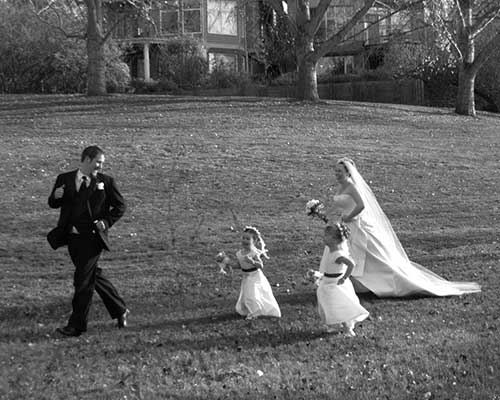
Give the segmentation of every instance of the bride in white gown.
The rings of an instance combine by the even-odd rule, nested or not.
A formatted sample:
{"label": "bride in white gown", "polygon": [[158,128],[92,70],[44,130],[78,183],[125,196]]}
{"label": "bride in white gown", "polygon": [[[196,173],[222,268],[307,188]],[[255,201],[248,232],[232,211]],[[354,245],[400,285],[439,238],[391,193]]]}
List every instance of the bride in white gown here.
{"label": "bride in white gown", "polygon": [[329,207],[336,217],[331,220],[339,218],[350,227],[351,235],[349,242],[349,249],[356,265],[351,277],[357,292],[369,291],[380,297],[398,297],[416,295],[450,296],[477,292],[481,290],[479,284],[472,282],[454,282],[446,280],[420,265],[410,261],[385,214],[380,207],[374,195],[350,159],[344,158],[336,162],[335,173],[339,185],[331,203]]}

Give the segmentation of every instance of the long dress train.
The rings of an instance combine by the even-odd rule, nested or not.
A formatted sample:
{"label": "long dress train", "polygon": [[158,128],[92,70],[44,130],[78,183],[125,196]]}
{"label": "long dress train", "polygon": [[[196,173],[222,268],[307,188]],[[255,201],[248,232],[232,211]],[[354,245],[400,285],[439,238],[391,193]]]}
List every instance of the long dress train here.
{"label": "long dress train", "polygon": [[[398,297],[416,295],[451,296],[477,292],[481,290],[479,284],[472,282],[455,282],[447,280],[409,259],[388,221],[384,221],[386,226],[379,226],[371,221],[363,210],[352,222],[348,223],[351,233],[349,240],[350,252],[356,264],[351,276],[356,292],[370,291],[380,297]],[[334,195],[332,206],[334,211],[338,216],[349,214],[354,208],[356,204],[353,198],[348,194]]]}

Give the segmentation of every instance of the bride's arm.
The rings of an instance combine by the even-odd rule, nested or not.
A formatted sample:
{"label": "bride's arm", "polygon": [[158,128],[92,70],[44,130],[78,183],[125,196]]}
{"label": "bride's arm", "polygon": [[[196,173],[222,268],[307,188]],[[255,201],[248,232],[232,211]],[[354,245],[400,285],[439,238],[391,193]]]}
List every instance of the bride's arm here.
{"label": "bride's arm", "polygon": [[350,184],[348,188],[348,194],[350,194],[354,201],[356,205],[352,211],[348,214],[346,215],[342,215],[342,221],[348,223],[352,221],[352,219],[359,215],[364,209],[365,207],[364,203],[355,185],[351,184]]}

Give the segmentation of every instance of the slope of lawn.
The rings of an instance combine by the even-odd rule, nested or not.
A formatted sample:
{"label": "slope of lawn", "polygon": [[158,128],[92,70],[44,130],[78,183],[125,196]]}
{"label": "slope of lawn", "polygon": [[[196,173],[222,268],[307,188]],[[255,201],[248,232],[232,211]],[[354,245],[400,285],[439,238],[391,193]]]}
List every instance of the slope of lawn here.
{"label": "slope of lawn", "polygon": [[[93,99],[77,96],[0,96],[0,182],[2,186],[0,230],[0,398],[5,399],[496,399],[500,398],[499,291],[499,258],[500,116],[482,113],[478,118],[460,118],[447,109],[342,102],[300,103],[282,99],[234,98],[198,98],[159,96],[115,96]],[[451,280],[478,281],[484,289],[478,294],[447,298],[384,299],[363,295],[360,300],[372,315],[358,327],[355,339],[325,334],[318,318],[314,285],[303,277],[308,268],[317,268],[322,251],[322,223],[305,216],[305,202],[314,197],[328,204],[335,183],[333,169],[337,158],[350,156],[373,190],[412,260]],[[129,329],[118,331],[97,295],[94,299],[88,333],[78,338],[62,339],[54,330],[65,323],[70,312],[73,268],[65,249],[51,250],[45,239],[46,232],[56,224],[58,213],[47,206],[47,197],[58,173],[77,167],[82,148],[96,143],[106,150],[105,171],[115,177],[129,206],[126,215],[111,229],[112,252],[103,253],[101,264],[132,310]],[[255,224],[261,231],[272,255],[264,270],[282,310],[283,318],[246,321],[234,313],[242,274],[220,275],[214,259],[219,250],[233,253],[238,249],[242,225]]]}

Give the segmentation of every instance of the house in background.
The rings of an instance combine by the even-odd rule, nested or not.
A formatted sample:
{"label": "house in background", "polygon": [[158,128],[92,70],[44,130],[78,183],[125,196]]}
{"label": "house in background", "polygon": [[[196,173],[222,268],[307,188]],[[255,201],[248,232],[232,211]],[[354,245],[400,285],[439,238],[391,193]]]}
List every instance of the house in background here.
{"label": "house in background", "polygon": [[[134,50],[129,56],[129,64],[131,68],[132,76],[142,78],[147,81],[156,77],[156,68],[157,46],[173,38],[187,36],[198,39],[204,48],[210,67],[222,61],[228,68],[253,75],[264,71],[262,64],[258,60],[256,46],[259,36],[262,32],[258,1],[238,0],[172,0],[172,2],[157,2],[158,6],[150,11],[147,18],[135,14],[132,10],[125,7],[123,2],[111,3],[108,8],[109,22],[116,25],[113,35],[116,42],[129,44]],[[383,49],[394,32],[412,32],[415,28],[415,20],[399,13],[392,14],[393,9],[388,1],[376,1],[375,5],[353,29],[344,42],[319,63],[319,67],[331,68],[335,64],[340,74],[377,68],[381,61]],[[339,29],[363,4],[363,0],[332,0],[322,25],[317,34],[318,41],[324,40]],[[286,8],[289,13],[293,13],[296,0],[288,0]],[[310,0],[311,11],[312,15],[320,0]]]}
{"label": "house in background", "polygon": [[236,71],[251,72],[252,68],[251,56],[254,52],[253,46],[256,26],[251,26],[245,22],[249,18],[254,20],[253,9],[248,4],[243,7],[240,0],[176,0],[171,2],[162,2],[148,13],[148,18],[136,15],[132,9],[126,9],[121,3],[119,7],[114,8],[112,3],[108,9],[108,16],[111,24],[117,24],[112,34],[116,42],[129,44],[134,50],[129,57],[132,76],[142,78],[147,81],[156,77],[155,59],[157,55],[157,46],[173,38],[188,36],[199,40],[205,50],[210,67],[221,61],[229,68]]}
{"label": "house in background", "polygon": [[[336,66],[339,72],[343,74],[376,69],[383,61],[384,50],[395,35],[404,35],[406,40],[415,41],[421,40],[418,36],[422,35],[421,23],[422,19],[417,16],[422,14],[422,10],[410,13],[404,12],[394,12],[398,4],[391,4],[393,1],[376,1],[374,5],[363,18],[352,30],[347,36],[344,42],[319,62],[319,68],[332,68],[332,65]],[[363,4],[364,0],[332,0],[327,12],[322,26],[318,31],[317,36],[319,41],[326,39],[339,30]],[[318,4],[320,0],[312,0],[312,7]]]}

